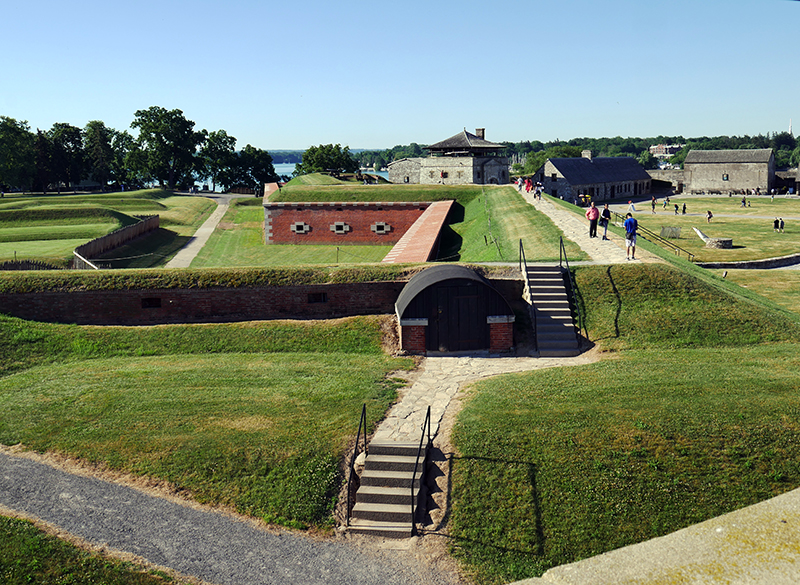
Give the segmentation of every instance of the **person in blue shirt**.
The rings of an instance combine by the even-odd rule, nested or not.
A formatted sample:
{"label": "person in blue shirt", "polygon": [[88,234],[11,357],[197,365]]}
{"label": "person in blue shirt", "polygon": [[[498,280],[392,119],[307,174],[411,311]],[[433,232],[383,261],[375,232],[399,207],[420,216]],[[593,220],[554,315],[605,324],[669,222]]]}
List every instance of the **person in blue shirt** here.
{"label": "person in blue shirt", "polygon": [[635,253],[638,224],[637,220],[633,217],[631,213],[627,213],[623,226],[625,230],[626,248],[626,259],[631,260],[635,260]]}

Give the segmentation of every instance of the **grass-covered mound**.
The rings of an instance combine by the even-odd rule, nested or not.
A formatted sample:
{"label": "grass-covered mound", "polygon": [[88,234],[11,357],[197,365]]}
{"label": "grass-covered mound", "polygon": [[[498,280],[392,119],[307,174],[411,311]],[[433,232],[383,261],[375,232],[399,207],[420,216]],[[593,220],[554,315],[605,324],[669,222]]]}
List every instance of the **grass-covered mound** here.
{"label": "grass-covered mound", "polygon": [[386,378],[390,371],[412,366],[409,360],[388,358],[381,350],[381,318],[356,318],[320,323],[279,322],[145,327],[86,327],[32,323],[3,316],[0,325],[0,445],[22,444],[37,451],[54,451],[116,469],[161,479],[189,492],[199,501],[221,503],[270,521],[296,526],[329,526],[341,479],[340,464],[347,444],[357,429],[361,405],[367,403],[369,428],[373,428],[396,397],[394,382]]}
{"label": "grass-covered mound", "polygon": [[589,337],[605,350],[615,350],[611,357],[588,366],[552,369],[494,378],[473,386],[453,433],[458,452],[453,464],[453,549],[480,583],[499,583],[542,574],[548,568],[656,537],[800,486],[800,414],[795,393],[800,385],[800,351],[798,322],[750,300],[727,294],[724,290],[665,266],[630,265],[613,267],[591,266],[575,269],[589,326]]}
{"label": "grass-covered mound", "polygon": [[226,287],[253,287],[384,281],[408,278],[422,268],[402,265],[387,265],[377,264],[367,266],[299,267],[160,270],[49,271],[11,272],[0,273],[0,293],[63,292],[73,292],[93,290],[137,290],[178,288],[183,289],[204,289]]}
{"label": "grass-covered mound", "polygon": [[71,259],[73,250],[91,240],[137,222],[136,216],[157,214],[160,218],[160,229],[104,256],[99,260],[116,268],[147,267],[164,264],[183,246],[215,205],[211,200],[200,197],[176,196],[169,192],[155,189],[137,191],[99,194],[47,195],[19,195],[0,200],[0,261],[14,259],[37,260],[66,267]]}
{"label": "grass-covered mound", "polygon": [[270,202],[303,202],[312,201],[327,202],[376,201],[380,202],[405,201],[411,202],[426,201],[455,200],[463,205],[481,194],[489,186],[473,185],[456,185],[452,186],[434,185],[400,185],[396,184],[368,185],[337,182],[336,184],[295,184],[293,180],[278,192],[274,192],[270,197]]}
{"label": "grass-covered mound", "polygon": [[0,517],[0,578],[4,585],[18,585],[59,583],[74,585],[159,585],[176,581],[157,572],[144,570],[130,563],[120,561],[98,554],[89,553],[45,533],[32,525],[29,521]]}

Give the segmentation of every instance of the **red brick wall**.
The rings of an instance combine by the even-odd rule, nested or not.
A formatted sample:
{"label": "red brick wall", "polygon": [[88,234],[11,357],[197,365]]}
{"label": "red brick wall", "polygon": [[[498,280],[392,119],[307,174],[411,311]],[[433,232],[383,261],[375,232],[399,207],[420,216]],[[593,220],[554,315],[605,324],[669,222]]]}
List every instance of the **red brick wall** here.
{"label": "red brick wall", "polygon": [[[406,282],[364,283],[271,287],[244,289],[188,289],[62,292],[11,294],[0,294],[0,313],[37,321],[99,325],[146,325],[172,323],[224,322],[291,318],[296,319],[320,319],[369,314],[394,314],[394,303]],[[326,302],[308,302],[321,299],[323,294]]]}
{"label": "red brick wall", "polygon": [[[422,214],[430,204],[426,202],[407,203],[401,202],[375,203],[371,202],[357,203],[265,203],[265,242],[285,244],[340,244],[386,245],[395,244]],[[303,222],[311,227],[311,231],[304,234],[295,234],[290,228],[294,222]],[[337,234],[330,230],[330,226],[336,222],[344,222],[350,226],[350,231],[344,234]],[[384,222],[391,226],[390,232],[380,235],[372,231],[371,227],[376,222]]]}
{"label": "red brick wall", "polygon": [[410,353],[417,353],[426,354],[426,326],[422,325],[408,325],[401,327],[401,343],[402,349]]}
{"label": "red brick wall", "polygon": [[513,335],[513,323],[490,323],[490,351],[508,351],[514,346]]}

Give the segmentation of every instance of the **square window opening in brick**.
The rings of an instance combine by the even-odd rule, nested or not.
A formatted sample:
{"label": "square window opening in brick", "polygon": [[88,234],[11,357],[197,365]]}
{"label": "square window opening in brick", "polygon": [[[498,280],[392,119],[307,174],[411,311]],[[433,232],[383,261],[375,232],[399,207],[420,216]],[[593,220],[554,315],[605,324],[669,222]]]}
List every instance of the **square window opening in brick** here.
{"label": "square window opening in brick", "polygon": [[161,308],[162,304],[161,302],[161,298],[157,297],[151,297],[147,298],[141,298],[141,308],[144,309],[157,308]]}
{"label": "square window opening in brick", "polygon": [[328,301],[327,292],[319,292],[317,293],[308,293],[308,304],[319,303],[327,303]]}

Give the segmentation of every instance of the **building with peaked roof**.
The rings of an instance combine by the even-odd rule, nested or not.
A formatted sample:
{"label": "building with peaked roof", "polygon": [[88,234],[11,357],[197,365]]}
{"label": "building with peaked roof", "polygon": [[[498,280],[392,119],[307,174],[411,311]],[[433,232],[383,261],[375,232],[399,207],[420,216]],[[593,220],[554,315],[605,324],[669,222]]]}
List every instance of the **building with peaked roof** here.
{"label": "building with peaked roof", "polygon": [[756,190],[766,193],[775,185],[775,161],[772,149],[742,149],[738,150],[692,150],[688,153],[684,162],[683,176],[684,190],[692,192],[718,192],[722,193]]}
{"label": "building with peaked roof", "polygon": [[576,198],[585,201],[611,199],[617,197],[636,196],[651,193],[651,177],[635,159],[630,157],[593,157],[590,150],[582,151],[582,156],[574,158],[550,158],[537,172],[534,179],[542,183],[544,191],[555,197],[570,201]]}
{"label": "building with peaked roof", "polygon": [[506,184],[509,179],[509,159],[501,154],[505,146],[485,140],[485,129],[479,128],[474,135],[465,130],[445,140],[426,147],[430,156],[423,158],[407,158],[392,162],[388,166],[390,182],[412,184],[441,184],[446,185],[469,184]]}

